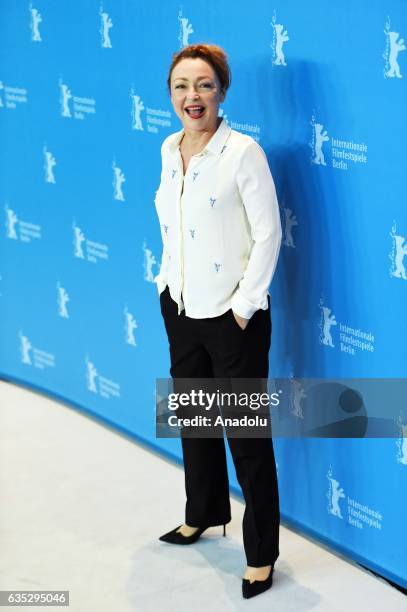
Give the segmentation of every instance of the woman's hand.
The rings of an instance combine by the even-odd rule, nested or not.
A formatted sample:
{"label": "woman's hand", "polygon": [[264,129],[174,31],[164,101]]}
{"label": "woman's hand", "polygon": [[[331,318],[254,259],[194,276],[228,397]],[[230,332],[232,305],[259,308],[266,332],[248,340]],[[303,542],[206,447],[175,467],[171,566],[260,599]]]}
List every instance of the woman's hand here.
{"label": "woman's hand", "polygon": [[242,329],[243,330],[245,329],[248,324],[249,320],[242,317],[233,312],[233,310],[232,309],[233,316],[234,316],[236,321]]}

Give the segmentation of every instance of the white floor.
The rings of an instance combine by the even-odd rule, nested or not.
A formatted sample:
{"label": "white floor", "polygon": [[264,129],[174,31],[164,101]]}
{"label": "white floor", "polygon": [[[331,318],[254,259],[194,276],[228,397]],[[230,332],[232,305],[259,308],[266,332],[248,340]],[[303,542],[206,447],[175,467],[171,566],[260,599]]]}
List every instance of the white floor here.
{"label": "white floor", "polygon": [[241,593],[241,578],[245,565],[241,532],[243,502],[231,497],[233,521],[227,526],[227,538],[222,538],[222,527],[210,528],[193,546],[174,546],[158,541],[158,536],[182,522],[185,499],[183,471],[180,467],[73,409],[20,387],[0,381],[0,590],[70,590],[70,611],[81,612],[146,612],[156,610],[180,612],[254,610],[348,612],[407,611],[407,598],[382,580],[288,529],[281,527],[280,556],[276,564],[272,589],[250,600],[243,600]]}

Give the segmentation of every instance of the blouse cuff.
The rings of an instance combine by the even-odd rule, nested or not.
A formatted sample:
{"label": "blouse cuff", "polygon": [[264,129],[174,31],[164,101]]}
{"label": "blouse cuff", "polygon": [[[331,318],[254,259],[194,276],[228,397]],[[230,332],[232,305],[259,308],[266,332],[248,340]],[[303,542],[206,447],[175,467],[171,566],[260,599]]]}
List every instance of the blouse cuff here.
{"label": "blouse cuff", "polygon": [[157,275],[154,279],[154,281],[156,284],[159,296],[166,287],[167,286],[167,282],[161,278],[160,279],[160,275]]}
{"label": "blouse cuff", "polygon": [[259,308],[258,306],[253,304],[248,300],[242,296],[242,295],[238,288],[231,298],[231,307],[233,311],[238,315],[246,319],[250,319],[252,316]]}

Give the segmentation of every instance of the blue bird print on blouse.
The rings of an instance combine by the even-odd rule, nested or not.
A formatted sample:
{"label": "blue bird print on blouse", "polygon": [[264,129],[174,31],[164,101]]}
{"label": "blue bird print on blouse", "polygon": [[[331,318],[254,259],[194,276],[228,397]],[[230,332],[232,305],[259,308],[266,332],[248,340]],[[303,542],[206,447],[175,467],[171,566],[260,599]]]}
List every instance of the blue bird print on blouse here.
{"label": "blue bird print on blouse", "polygon": [[164,224],[163,225],[163,226],[165,234],[168,234],[168,230],[169,226]]}
{"label": "blue bird print on blouse", "polygon": [[217,198],[214,198],[210,197],[209,199],[211,207],[213,208],[214,204],[215,203]]}
{"label": "blue bird print on blouse", "polygon": [[191,229],[189,230],[192,238],[193,240],[195,237],[195,229]]}
{"label": "blue bird print on blouse", "polygon": [[225,145],[222,147],[221,154],[222,154],[227,147],[227,145]]}
{"label": "blue bird print on blouse", "polygon": [[218,272],[219,272],[219,270],[221,266],[221,264],[214,262],[215,271]]}
{"label": "blue bird print on blouse", "polygon": [[194,172],[193,175],[193,180],[194,182],[197,176],[198,176],[199,172]]}
{"label": "blue bird print on blouse", "polygon": [[173,179],[176,173],[177,173],[177,169],[172,169],[172,177]]}

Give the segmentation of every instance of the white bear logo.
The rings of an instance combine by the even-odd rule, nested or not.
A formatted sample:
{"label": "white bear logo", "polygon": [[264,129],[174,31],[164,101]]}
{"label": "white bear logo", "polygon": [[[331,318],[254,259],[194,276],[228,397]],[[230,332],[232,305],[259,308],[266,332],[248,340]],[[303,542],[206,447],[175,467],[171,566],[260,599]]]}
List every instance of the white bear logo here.
{"label": "white bear logo", "polygon": [[389,276],[402,279],[407,280],[407,276],[406,271],[404,264],[404,258],[407,253],[407,245],[405,237],[396,233],[396,226],[395,221],[390,234],[393,240],[393,246],[392,250],[390,254],[390,258],[392,261],[392,265]]}
{"label": "white bear logo", "polygon": [[189,45],[189,35],[194,32],[192,25],[189,21],[189,19],[182,16],[182,11],[180,11],[178,17],[180,24],[180,32],[178,37],[180,44],[180,48]]}
{"label": "white bear logo", "polygon": [[391,31],[390,26],[390,20],[388,17],[384,32],[386,36],[386,47],[383,56],[386,62],[384,73],[385,78],[402,78],[402,76],[398,62],[398,56],[400,51],[406,50],[404,39],[399,37],[399,32]]}

